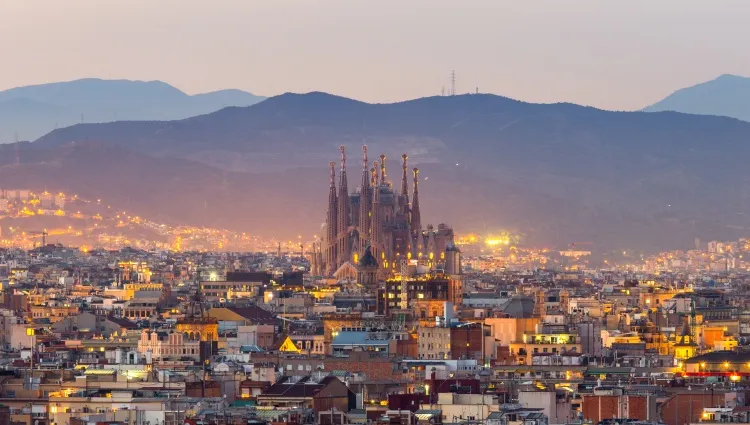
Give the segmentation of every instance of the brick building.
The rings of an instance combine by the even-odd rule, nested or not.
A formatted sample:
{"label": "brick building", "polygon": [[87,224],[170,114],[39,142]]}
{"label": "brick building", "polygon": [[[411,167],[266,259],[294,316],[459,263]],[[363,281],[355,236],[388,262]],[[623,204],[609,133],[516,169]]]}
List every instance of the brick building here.
{"label": "brick building", "polygon": [[657,421],[656,395],[632,395],[624,393],[622,388],[614,387],[600,387],[594,389],[594,393],[590,395],[583,395],[582,411],[585,419],[597,423],[606,419],[621,418],[625,418],[646,421]]}
{"label": "brick building", "polygon": [[698,422],[704,408],[723,406],[726,400],[727,393],[721,392],[714,390],[705,390],[696,388],[689,392],[675,394],[667,399],[661,406],[660,412],[663,422],[667,425],[680,425]]}

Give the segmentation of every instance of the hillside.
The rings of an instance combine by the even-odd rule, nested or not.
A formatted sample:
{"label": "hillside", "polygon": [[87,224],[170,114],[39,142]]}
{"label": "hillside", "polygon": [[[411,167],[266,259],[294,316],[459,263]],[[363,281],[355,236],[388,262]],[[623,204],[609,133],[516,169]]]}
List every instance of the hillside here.
{"label": "hillside", "polygon": [[[126,122],[76,126],[58,130],[32,144],[33,149],[48,149],[75,141],[103,141],[150,156],[197,161],[215,168],[236,171],[242,181],[238,190],[254,194],[266,193],[255,201],[272,205],[278,202],[294,202],[307,218],[287,221],[296,228],[270,227],[266,231],[295,233],[313,230],[325,215],[327,161],[337,159],[337,145],[345,144],[354,158],[350,186],[358,181],[359,146],[366,141],[372,154],[383,152],[392,159],[404,152],[423,169],[425,210],[431,222],[446,221],[463,230],[519,229],[530,241],[561,246],[577,240],[595,241],[597,249],[639,248],[649,252],[659,248],[691,247],[695,238],[731,238],[750,234],[750,193],[744,160],[750,152],[750,123],[727,118],[673,113],[611,112],[568,104],[531,104],[491,95],[471,95],[427,98],[392,104],[369,104],[321,93],[285,94],[246,108],[229,108],[206,115],[173,122]],[[245,220],[279,221],[274,210],[254,207]],[[398,169],[397,161],[391,161],[389,170]],[[397,179],[397,170],[388,174]]]}
{"label": "hillside", "polygon": [[705,115],[713,115],[731,117],[750,122],[750,78],[732,75],[722,75],[713,80],[678,90],[655,104],[644,108],[646,112],[669,111]]}
{"label": "hillside", "polygon": [[27,86],[0,91],[0,143],[14,141],[17,136],[23,140],[32,140],[54,129],[82,122],[92,123],[122,120],[175,120],[212,112],[228,106],[248,106],[265,99],[239,90],[224,90],[191,96],[163,82],[149,81],[83,79],[74,81]]}

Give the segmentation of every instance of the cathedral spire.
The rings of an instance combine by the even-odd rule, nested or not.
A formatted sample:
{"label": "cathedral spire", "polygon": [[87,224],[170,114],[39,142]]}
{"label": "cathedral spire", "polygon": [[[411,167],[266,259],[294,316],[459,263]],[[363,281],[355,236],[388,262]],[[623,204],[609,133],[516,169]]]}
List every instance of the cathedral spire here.
{"label": "cathedral spire", "polygon": [[[363,176],[367,176],[368,170],[368,158],[367,153],[368,149],[366,144],[362,146],[363,156]],[[365,183],[363,178],[363,184]]]}
{"label": "cathedral spire", "polygon": [[335,194],[335,162],[331,161],[329,164],[330,168],[330,188],[333,189],[333,193]]}
{"label": "cathedral spire", "polygon": [[336,242],[338,238],[338,223],[337,218],[338,206],[338,202],[335,183],[335,162],[330,162],[330,180],[329,193],[328,210],[326,220],[326,232],[325,251],[324,255],[325,259],[326,274],[330,275],[335,271],[336,253]]}
{"label": "cathedral spire", "polygon": [[363,154],[363,163],[362,176],[360,192],[359,212],[358,217],[359,221],[358,225],[359,229],[359,244],[358,251],[362,256],[364,253],[364,249],[369,245],[370,231],[371,194],[370,187],[370,176],[368,168],[367,146],[365,144],[362,148]]}
{"label": "cathedral spire", "polygon": [[373,252],[376,254],[376,259],[381,253],[381,240],[382,224],[381,219],[380,196],[380,185],[376,185],[373,189],[372,204],[372,212],[370,228],[371,230],[371,244]]}
{"label": "cathedral spire", "polygon": [[408,193],[407,172],[407,161],[408,157],[406,153],[405,152],[402,156],[403,163],[402,164],[402,176],[401,195],[406,196],[408,197]]}
{"label": "cathedral spire", "polygon": [[413,170],[413,195],[411,213],[411,229],[413,233],[421,232],[421,217],[419,203],[418,182],[418,178],[419,170],[415,167]]}
{"label": "cathedral spire", "polygon": [[377,161],[373,161],[373,168],[371,168],[372,179],[371,180],[371,186],[376,187],[377,187],[381,184],[378,180],[378,174],[379,164]]}
{"label": "cathedral spire", "polygon": [[381,177],[380,175],[381,184],[386,184],[386,167],[385,163],[386,157],[383,153],[380,156],[381,161],[380,162],[380,167]]}
{"label": "cathedral spire", "polygon": [[340,145],[341,157],[341,164],[340,179],[338,197],[338,212],[337,216],[338,222],[338,231],[339,247],[337,252],[338,256],[338,260],[337,267],[349,260],[350,249],[351,249],[349,238],[350,212],[350,208],[347,177],[346,170],[346,158],[345,145]]}

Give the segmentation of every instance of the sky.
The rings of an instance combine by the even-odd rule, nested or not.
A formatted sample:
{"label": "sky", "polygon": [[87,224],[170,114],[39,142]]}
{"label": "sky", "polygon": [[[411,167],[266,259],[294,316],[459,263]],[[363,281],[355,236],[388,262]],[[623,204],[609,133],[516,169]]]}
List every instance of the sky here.
{"label": "sky", "polygon": [[165,81],[191,94],[233,87],[265,96],[291,92],[325,91],[370,102],[389,102],[440,94],[442,86],[449,90],[451,69],[456,71],[456,91],[493,93],[532,102],[569,102],[617,110],[641,109],[678,89],[726,74],[750,76],[749,33],[750,0],[639,0],[621,1],[595,0],[165,0],[0,0],[0,89],[88,77]]}

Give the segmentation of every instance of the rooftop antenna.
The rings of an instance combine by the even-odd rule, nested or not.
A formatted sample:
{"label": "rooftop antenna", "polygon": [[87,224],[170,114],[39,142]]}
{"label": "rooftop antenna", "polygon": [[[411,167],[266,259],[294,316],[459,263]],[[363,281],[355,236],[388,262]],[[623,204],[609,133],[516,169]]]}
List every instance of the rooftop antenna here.
{"label": "rooftop antenna", "polygon": [[18,134],[16,131],[15,136],[15,164],[18,165],[20,164],[20,153],[19,146],[20,146]]}
{"label": "rooftop antenna", "polygon": [[444,84],[441,88],[441,96],[445,96],[445,87]]}
{"label": "rooftop antenna", "polygon": [[456,77],[455,70],[451,71],[451,96],[455,96],[456,94],[456,87],[455,85],[456,81]]}

